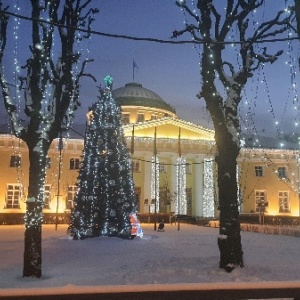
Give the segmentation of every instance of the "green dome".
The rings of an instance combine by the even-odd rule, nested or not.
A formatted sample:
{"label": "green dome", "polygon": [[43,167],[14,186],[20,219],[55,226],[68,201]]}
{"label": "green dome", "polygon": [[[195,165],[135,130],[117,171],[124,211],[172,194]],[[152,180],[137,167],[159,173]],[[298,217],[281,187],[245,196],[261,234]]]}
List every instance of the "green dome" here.
{"label": "green dome", "polygon": [[127,83],[124,87],[118,88],[113,91],[112,92],[114,98],[117,103],[122,106],[139,106],[155,108],[166,110],[174,114],[176,114],[175,108],[168,104],[158,95],[149,89],[143,88],[141,84],[137,83]]}

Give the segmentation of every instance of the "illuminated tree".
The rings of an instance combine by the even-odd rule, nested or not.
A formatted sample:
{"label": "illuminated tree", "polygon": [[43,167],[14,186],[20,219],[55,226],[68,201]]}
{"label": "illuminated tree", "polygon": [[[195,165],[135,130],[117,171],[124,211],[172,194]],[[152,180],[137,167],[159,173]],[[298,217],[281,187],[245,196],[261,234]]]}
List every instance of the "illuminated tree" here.
{"label": "illuminated tree", "polygon": [[[31,54],[22,68],[27,73],[19,77],[21,96],[25,115],[20,113],[19,104],[14,102],[9,85],[4,78],[3,69],[4,51],[6,46],[8,19],[8,7],[1,10],[0,63],[0,81],[5,107],[10,118],[12,131],[15,136],[23,140],[28,145],[30,162],[28,195],[26,203],[25,228],[25,243],[23,277],[41,277],[42,273],[41,268],[42,257],[41,252],[41,235],[43,219],[44,188],[46,157],[50,146],[53,140],[58,137],[59,133],[68,129],[75,111],[79,105],[79,82],[81,77],[85,76],[94,77],[89,74],[83,73],[88,60],[82,61],[80,52],[74,48],[76,43],[90,37],[89,34],[80,35],[78,29],[89,29],[93,20],[93,16],[97,10],[87,8],[92,0],[41,1],[37,0],[31,0],[31,21],[31,33],[23,37],[30,42],[30,35],[32,39],[29,47]],[[2,9],[4,1],[1,1]],[[21,122],[25,117],[25,123]]]}
{"label": "illuminated tree", "polygon": [[175,203],[178,198],[178,194],[172,190],[172,189],[169,183],[168,178],[165,178],[162,183],[162,184],[159,189],[159,212],[164,213],[166,214],[168,206],[170,208],[172,203]]}
{"label": "illuminated tree", "polygon": [[[274,38],[290,29],[294,16],[293,8],[285,11],[279,11],[274,18],[266,22],[256,25],[250,22],[253,12],[259,10],[264,4],[264,0],[231,0],[223,1],[197,0],[197,9],[191,9],[185,0],[180,0],[175,3],[185,11],[191,22],[187,21],[185,28],[180,31],[173,31],[173,37],[177,37],[187,32],[191,34],[194,40],[202,45],[201,71],[202,83],[198,98],[203,98],[213,121],[217,148],[216,159],[218,171],[218,208],[220,212],[220,235],[218,242],[220,253],[220,267],[229,272],[238,266],[243,267],[243,253],[240,233],[239,212],[239,206],[237,194],[237,184],[236,175],[237,159],[240,149],[238,107],[241,101],[241,93],[247,82],[260,67],[267,63],[274,63],[284,51],[269,55],[266,47],[261,47],[260,42],[268,38]],[[229,53],[233,43],[231,35],[236,32],[237,40],[235,44],[238,54]]]}
{"label": "illuminated tree", "polygon": [[130,213],[136,212],[136,201],[135,199],[130,157],[122,127],[121,107],[117,105],[112,95],[112,77],[105,77],[106,87],[100,90],[100,96],[98,101],[94,104],[89,113],[89,120],[86,132],[83,160],[78,179],[78,191],[74,200],[74,208],[71,214],[71,223],[68,230],[69,234],[75,239],[82,239],[87,237],[102,236],[115,236],[123,238],[131,238]]}

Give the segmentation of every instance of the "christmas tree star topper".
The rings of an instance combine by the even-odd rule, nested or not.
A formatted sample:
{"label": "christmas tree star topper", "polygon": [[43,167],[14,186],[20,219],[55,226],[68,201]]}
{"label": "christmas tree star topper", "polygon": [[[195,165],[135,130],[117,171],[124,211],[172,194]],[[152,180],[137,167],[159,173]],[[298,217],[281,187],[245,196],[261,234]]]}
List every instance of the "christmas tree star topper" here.
{"label": "christmas tree star topper", "polygon": [[104,81],[107,87],[112,88],[113,80],[113,78],[109,75],[107,75],[104,79]]}

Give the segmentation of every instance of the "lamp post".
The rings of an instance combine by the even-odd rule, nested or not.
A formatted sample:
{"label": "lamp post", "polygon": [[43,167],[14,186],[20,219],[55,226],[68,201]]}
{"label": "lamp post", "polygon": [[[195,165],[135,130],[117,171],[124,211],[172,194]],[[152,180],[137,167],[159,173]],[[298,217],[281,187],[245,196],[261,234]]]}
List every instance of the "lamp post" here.
{"label": "lamp post", "polygon": [[57,230],[58,224],[58,217],[59,203],[59,199],[61,195],[60,194],[60,187],[61,171],[62,155],[63,143],[62,136],[62,132],[60,132],[59,140],[58,144],[59,152],[59,157],[58,172],[57,189],[57,196],[56,211],[56,215],[55,230]]}
{"label": "lamp post", "polygon": [[157,193],[157,144],[156,146],[157,130],[155,126],[154,137],[154,186],[154,197],[155,201],[154,206],[154,231],[158,230],[157,229]]}
{"label": "lamp post", "polygon": [[178,227],[177,229],[179,232],[180,228],[180,221],[179,217],[180,211],[180,184],[181,168],[181,162],[179,159],[178,162],[177,166],[178,170],[177,175],[178,175],[177,182],[178,187],[176,188],[178,189],[177,192],[177,199],[178,205],[177,203],[178,208],[177,215],[177,221]]}

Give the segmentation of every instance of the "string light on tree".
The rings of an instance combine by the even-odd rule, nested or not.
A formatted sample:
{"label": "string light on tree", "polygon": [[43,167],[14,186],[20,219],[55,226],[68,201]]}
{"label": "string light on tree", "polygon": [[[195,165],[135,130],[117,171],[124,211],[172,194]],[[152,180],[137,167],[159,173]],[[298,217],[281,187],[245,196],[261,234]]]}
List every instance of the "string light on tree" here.
{"label": "string light on tree", "polygon": [[74,208],[71,214],[71,223],[68,230],[69,234],[75,239],[83,239],[88,237],[101,236],[115,236],[125,238],[131,238],[131,233],[130,214],[136,211],[136,201],[134,193],[131,165],[131,161],[122,126],[121,108],[116,103],[112,96],[112,88],[113,78],[107,75],[104,79],[106,85],[104,89],[100,88],[100,95],[97,102],[92,106],[88,115],[89,120],[87,125],[83,155],[83,158],[78,178],[78,190],[74,200]]}
{"label": "string light on tree", "polygon": [[204,180],[203,201],[203,217],[213,217],[214,215],[214,186],[214,178],[213,159],[205,158],[204,161]]}

